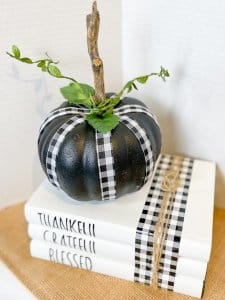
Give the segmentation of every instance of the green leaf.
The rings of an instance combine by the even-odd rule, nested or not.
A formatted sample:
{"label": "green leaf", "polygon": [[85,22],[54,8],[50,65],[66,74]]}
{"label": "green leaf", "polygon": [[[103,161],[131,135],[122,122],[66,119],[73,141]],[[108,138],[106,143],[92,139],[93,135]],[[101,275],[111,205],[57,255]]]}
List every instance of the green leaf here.
{"label": "green leaf", "polygon": [[87,108],[91,108],[92,104],[91,98],[95,93],[94,89],[90,86],[86,84],[78,83],[72,83],[67,86],[61,88],[60,90],[65,99],[67,99],[70,104],[81,105],[83,105],[87,107]]}
{"label": "green leaf", "polygon": [[47,69],[46,65],[42,65],[44,66],[41,68],[43,72],[47,72],[48,69]]}
{"label": "green leaf", "polygon": [[61,72],[58,67],[54,66],[56,65],[51,65],[51,63],[48,67],[48,70],[49,74],[55,77],[61,78],[60,77],[62,76]]}
{"label": "green leaf", "polygon": [[132,89],[132,85],[131,85],[127,88],[127,92],[130,93]]}
{"label": "green leaf", "polygon": [[135,83],[133,82],[132,86],[137,90],[138,90],[138,89]]}
{"label": "green leaf", "polygon": [[31,59],[27,57],[23,57],[25,58],[22,58],[19,60],[25,63],[32,64],[33,63]]}
{"label": "green leaf", "polygon": [[93,87],[89,86],[88,84],[80,83],[73,83],[79,85],[81,89],[84,96],[90,98],[88,97],[93,97],[95,95],[95,91]]}
{"label": "green leaf", "polygon": [[41,68],[43,72],[46,72],[47,70],[47,68],[45,60],[41,60],[37,65],[37,67]]}
{"label": "green leaf", "polygon": [[45,66],[45,60],[42,60],[36,65],[41,68],[44,66]]}
{"label": "green leaf", "polygon": [[147,76],[142,76],[137,78],[137,80],[138,82],[143,84],[146,83],[149,77],[150,76],[145,75]]}
{"label": "green leaf", "polygon": [[13,45],[12,48],[12,52],[15,58],[19,59],[20,57],[20,52],[19,48],[15,45]]}
{"label": "green leaf", "polygon": [[161,65],[160,75],[165,81],[166,77],[169,77],[170,75],[168,71],[169,70],[167,70],[163,67]]}
{"label": "green leaf", "polygon": [[126,88],[128,93],[131,92],[132,88],[132,86],[133,82],[131,81],[127,82],[127,84],[125,86],[125,90]]}
{"label": "green leaf", "polygon": [[119,123],[119,117],[113,114],[109,114],[109,113],[103,116],[90,113],[90,114],[86,116],[86,119],[89,124],[98,131],[103,134],[108,132],[115,128]]}

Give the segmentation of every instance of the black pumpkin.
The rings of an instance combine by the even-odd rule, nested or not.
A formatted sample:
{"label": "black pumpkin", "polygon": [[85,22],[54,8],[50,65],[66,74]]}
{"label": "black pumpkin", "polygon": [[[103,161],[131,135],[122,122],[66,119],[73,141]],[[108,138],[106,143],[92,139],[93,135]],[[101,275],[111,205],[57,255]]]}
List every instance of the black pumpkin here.
{"label": "black pumpkin", "polygon": [[[70,113],[51,118],[41,128],[38,145],[39,155],[42,167],[51,182],[54,184],[54,176],[57,176],[58,187],[74,199],[86,201],[91,200],[104,200],[117,198],[128,193],[134,192],[140,189],[151,175],[153,168],[161,149],[161,136],[159,127],[155,119],[148,114],[133,110],[135,111],[126,113],[126,117],[134,121],[134,127],[136,127],[137,134],[122,122],[116,128],[111,131],[111,151],[107,153],[108,147],[102,154],[96,149],[101,149],[101,145],[97,147],[96,131],[85,120],[64,134],[63,140],[57,146],[54,140],[57,132],[61,133],[59,128],[74,116]],[[145,111],[147,107],[140,101],[136,99],[128,97],[121,100],[116,109],[123,109],[131,105],[141,108]],[[107,167],[103,165],[99,165],[99,159],[107,159],[110,152],[114,163],[112,164],[105,179],[104,175],[107,171]],[[145,142],[142,134],[138,139],[137,135],[143,131],[146,136],[151,149],[150,156],[141,144]],[[53,165],[54,170],[54,174],[48,172],[50,160]],[[74,107],[65,102],[59,108],[65,108]],[[114,183],[108,183],[110,176]],[[53,155],[51,153],[55,151],[58,152]],[[150,165],[146,170],[146,164]],[[107,98],[111,95],[107,93]],[[146,160],[147,153],[149,158]],[[101,140],[101,133],[99,135]]]}

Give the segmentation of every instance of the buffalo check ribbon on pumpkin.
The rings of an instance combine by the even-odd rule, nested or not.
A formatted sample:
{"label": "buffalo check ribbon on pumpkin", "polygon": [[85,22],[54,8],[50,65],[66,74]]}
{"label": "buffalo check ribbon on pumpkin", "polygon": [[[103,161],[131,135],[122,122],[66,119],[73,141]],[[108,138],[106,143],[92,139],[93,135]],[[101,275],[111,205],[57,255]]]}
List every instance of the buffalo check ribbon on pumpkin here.
{"label": "buffalo check ribbon on pumpkin", "polygon": [[48,177],[50,182],[54,185],[58,187],[60,187],[57,177],[56,166],[56,160],[60,147],[61,144],[64,140],[66,135],[76,126],[80,124],[84,121],[84,118],[80,115],[76,115],[78,116],[74,116],[67,121],[62,125],[60,127],[53,136],[49,145],[49,146],[46,158],[46,163],[47,169],[46,167]]}
{"label": "buffalo check ribbon on pumpkin", "polygon": [[96,131],[96,148],[98,160],[99,175],[101,191],[102,196],[102,200],[113,199],[117,198],[116,197],[116,186],[115,177],[114,162],[112,153],[111,132],[109,132],[105,134],[100,133]]}
{"label": "buffalo check ribbon on pumpkin", "polygon": [[163,288],[173,291],[175,280],[177,263],[179,254],[179,249],[186,207],[194,160],[186,158],[169,155],[161,155],[155,169],[149,192],[136,229],[135,252],[135,264],[134,281]]}
{"label": "buffalo check ribbon on pumpkin", "polygon": [[[77,126],[85,121],[85,116],[90,113],[89,109],[78,107],[67,107],[63,108],[61,107],[49,113],[40,128],[38,142],[39,144],[40,138],[44,131],[46,126],[57,117],[61,116],[72,115],[66,122],[61,125],[53,136],[49,145],[46,157],[46,168],[49,181],[56,187],[60,188],[60,184],[58,180],[56,162],[60,147],[64,140],[65,136],[73,130]],[[96,139],[96,148],[98,164],[100,185],[102,200],[112,200],[116,198],[116,186],[114,165],[113,152],[111,140],[111,132],[103,134],[96,131],[95,137]],[[144,183],[147,182],[153,171],[153,153],[150,141],[144,129],[131,117],[126,115],[128,113],[142,113],[147,115],[151,118],[158,124],[155,116],[151,113],[147,107],[135,104],[128,104],[114,109],[114,114],[119,116],[121,122],[134,134],[140,145],[145,159],[146,165]]]}

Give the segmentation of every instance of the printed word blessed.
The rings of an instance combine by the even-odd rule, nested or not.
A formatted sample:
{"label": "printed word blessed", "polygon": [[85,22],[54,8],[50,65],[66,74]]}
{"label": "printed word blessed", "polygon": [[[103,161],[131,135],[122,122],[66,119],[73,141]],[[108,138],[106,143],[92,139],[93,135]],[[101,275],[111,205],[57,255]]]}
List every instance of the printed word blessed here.
{"label": "printed word blessed", "polygon": [[79,268],[88,270],[92,270],[92,261],[90,257],[84,256],[77,253],[72,253],[69,251],[60,250],[50,247],[49,250],[49,260],[53,262],[64,264]]}

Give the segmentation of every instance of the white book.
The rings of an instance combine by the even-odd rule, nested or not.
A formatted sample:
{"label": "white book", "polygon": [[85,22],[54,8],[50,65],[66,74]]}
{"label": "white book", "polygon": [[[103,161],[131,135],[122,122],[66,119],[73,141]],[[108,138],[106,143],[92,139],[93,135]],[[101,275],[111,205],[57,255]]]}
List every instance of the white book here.
{"label": "white book", "polygon": [[[112,242],[104,239],[94,238],[87,237],[81,234],[76,234],[63,230],[48,228],[40,225],[34,224],[28,224],[28,234],[31,239],[39,241],[43,241],[50,246],[61,246],[67,248],[67,252],[70,249],[81,252],[85,255],[94,255],[100,258],[102,257],[111,261],[119,262],[131,265],[134,265],[135,250],[133,246],[129,244],[125,243]],[[179,256],[176,265],[176,274],[204,280],[206,272],[207,266],[207,262],[203,261],[194,260],[189,258]],[[168,262],[168,271],[171,264],[171,262]],[[164,271],[166,268],[166,260],[164,263]]]}
{"label": "white book", "polygon": [[[113,201],[109,201],[101,202],[97,201],[85,202],[80,202],[72,199],[63,192],[58,190],[45,180],[27,202],[25,206],[25,215],[28,222],[45,226],[48,228],[61,229],[91,237],[127,244],[135,247],[135,242],[137,226],[152,182],[151,179],[140,191],[125,196]],[[210,255],[211,248],[214,198],[215,163],[198,160],[194,160],[186,207],[185,216],[179,246],[179,256],[192,259],[208,262]]]}
{"label": "white book", "polygon": [[[30,244],[30,252],[33,257],[38,258],[57,263],[59,263],[100,273],[107,275],[114,276],[123,279],[133,281],[134,279],[134,264],[123,263],[122,261],[117,261],[98,256],[91,253],[85,254],[81,252],[72,250],[65,247],[54,245],[50,245],[45,242],[36,240],[32,240]],[[203,286],[203,280],[182,275],[176,274],[174,282],[174,286],[173,290],[176,292],[188,295],[195,297],[201,297]],[[162,279],[167,280],[168,274],[164,273]],[[161,287],[164,287],[162,283]]]}

